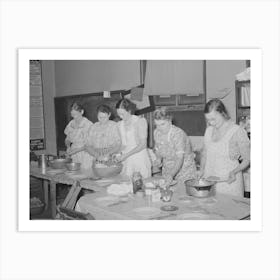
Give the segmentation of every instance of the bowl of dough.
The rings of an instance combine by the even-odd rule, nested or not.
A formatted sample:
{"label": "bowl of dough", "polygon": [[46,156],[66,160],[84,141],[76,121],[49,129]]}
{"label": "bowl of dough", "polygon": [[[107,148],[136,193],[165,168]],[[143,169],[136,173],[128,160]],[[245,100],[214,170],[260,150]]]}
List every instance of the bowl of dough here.
{"label": "bowl of dough", "polygon": [[121,173],[123,167],[122,163],[116,161],[111,159],[109,159],[105,161],[97,161],[97,162],[93,164],[92,168],[93,172],[96,177],[105,178],[113,177]]}

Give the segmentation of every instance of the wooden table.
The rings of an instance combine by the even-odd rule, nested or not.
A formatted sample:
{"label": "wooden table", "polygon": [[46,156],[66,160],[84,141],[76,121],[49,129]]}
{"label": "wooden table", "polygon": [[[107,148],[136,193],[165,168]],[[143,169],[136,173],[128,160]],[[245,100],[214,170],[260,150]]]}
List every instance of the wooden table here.
{"label": "wooden table", "polygon": [[50,201],[51,213],[53,220],[56,216],[56,205],[57,207],[56,198],[56,187],[57,183],[59,183],[71,186],[77,181],[79,181],[82,188],[90,190],[97,192],[101,191],[105,186],[109,185],[114,182],[118,183],[127,180],[120,175],[113,178],[96,181],[88,175],[81,172],[76,174],[68,172],[65,170],[55,170],[51,168],[47,168],[45,173],[42,173],[42,169],[31,165],[30,168],[30,176],[44,180],[43,181],[44,197],[45,207],[45,211],[49,207],[48,203],[49,199],[48,193],[50,188]]}
{"label": "wooden table", "polygon": [[[171,202],[152,202],[146,197],[142,198],[132,194],[129,195],[116,200],[111,203],[102,199],[107,196],[106,189],[94,194],[89,194],[80,198],[76,206],[77,211],[79,211],[92,214],[97,220],[135,220],[160,219],[164,220],[191,219],[232,220],[249,219],[250,215],[250,199],[244,198],[238,198],[233,196],[222,194],[216,194],[215,196],[207,198],[195,198],[187,195],[184,186],[179,184],[175,187]],[[139,215],[138,209],[144,207],[151,207],[159,210],[149,216]],[[171,212],[163,211],[159,208],[166,205],[173,205],[178,207],[178,210]]]}

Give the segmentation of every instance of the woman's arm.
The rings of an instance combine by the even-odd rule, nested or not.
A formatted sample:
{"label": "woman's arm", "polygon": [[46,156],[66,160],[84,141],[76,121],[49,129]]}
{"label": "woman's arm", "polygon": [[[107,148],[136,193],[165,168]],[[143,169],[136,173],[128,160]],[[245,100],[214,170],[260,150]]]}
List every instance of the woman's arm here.
{"label": "woman's arm", "polygon": [[240,155],[242,159],[241,163],[234,169],[229,173],[229,178],[228,182],[230,183],[236,180],[235,179],[236,174],[246,169],[250,164],[250,142],[246,132],[244,129],[240,128],[233,137],[232,141],[235,141],[238,147]]}
{"label": "woman's arm", "polygon": [[85,145],[84,148],[84,150],[92,156],[96,158],[97,157],[100,155],[100,150],[96,148],[93,146],[89,145]]}
{"label": "woman's arm", "polygon": [[204,144],[200,153],[201,158],[200,161],[200,172],[199,172],[200,174],[198,175],[203,176],[205,168],[206,160],[207,159],[206,154],[206,149],[205,144]]}
{"label": "woman's arm", "polygon": [[183,164],[186,153],[188,155],[192,153],[192,151],[189,140],[187,136],[182,130],[178,129],[176,129],[174,135],[170,136],[172,137],[175,149],[176,160],[174,165],[172,169],[168,170],[167,174],[170,180],[174,178],[181,169]]}
{"label": "woman's arm", "polygon": [[124,154],[122,154],[121,158],[120,156],[120,161],[122,161],[126,159],[134,154],[139,152],[145,149],[147,145],[145,139],[139,139],[139,143],[138,144],[135,148],[128,152]]}
{"label": "woman's arm", "polygon": [[71,142],[68,138],[69,137],[66,137],[64,143],[65,141],[65,143],[67,150],[69,149],[72,143]]}
{"label": "woman's arm", "polygon": [[175,164],[172,169],[168,171],[168,175],[173,178],[175,177],[182,167],[184,160],[184,154],[180,154],[182,155],[177,155],[177,159],[175,163]]}
{"label": "woman's arm", "polygon": [[77,153],[85,150],[85,146],[82,147],[73,149],[71,151],[67,152],[67,155],[71,156]]}

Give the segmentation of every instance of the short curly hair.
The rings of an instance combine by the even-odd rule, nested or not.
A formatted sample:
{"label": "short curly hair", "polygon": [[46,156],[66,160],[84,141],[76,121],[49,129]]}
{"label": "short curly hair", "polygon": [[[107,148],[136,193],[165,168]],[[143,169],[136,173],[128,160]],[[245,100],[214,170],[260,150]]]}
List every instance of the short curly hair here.
{"label": "short curly hair", "polygon": [[153,115],[154,115],[154,119],[157,120],[167,120],[172,121],[172,117],[171,113],[167,110],[168,109],[164,107],[160,107],[156,109]]}
{"label": "short curly hair", "polygon": [[205,115],[206,114],[212,112],[210,111],[215,111],[219,113],[226,119],[230,119],[230,116],[224,104],[221,100],[217,98],[214,98],[210,100],[206,103],[204,110]]}
{"label": "short curly hair", "polygon": [[135,104],[131,101],[128,99],[124,98],[120,100],[119,100],[116,105],[116,109],[123,109],[132,114],[134,114],[137,109],[136,104]]}
{"label": "short curly hair", "polygon": [[84,111],[84,109],[81,103],[75,102],[71,105],[71,110],[74,110],[80,112]]}

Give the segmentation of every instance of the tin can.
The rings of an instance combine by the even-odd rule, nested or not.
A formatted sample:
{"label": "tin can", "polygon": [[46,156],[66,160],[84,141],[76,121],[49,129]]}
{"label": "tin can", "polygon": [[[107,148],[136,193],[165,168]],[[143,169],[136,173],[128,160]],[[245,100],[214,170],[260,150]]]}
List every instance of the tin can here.
{"label": "tin can", "polygon": [[43,174],[45,174],[47,165],[47,156],[45,154],[41,154],[39,158],[39,161],[38,164],[40,168],[41,166],[41,170]]}

